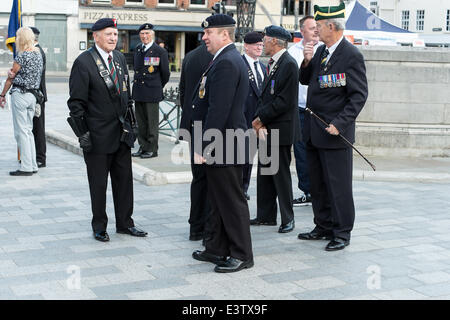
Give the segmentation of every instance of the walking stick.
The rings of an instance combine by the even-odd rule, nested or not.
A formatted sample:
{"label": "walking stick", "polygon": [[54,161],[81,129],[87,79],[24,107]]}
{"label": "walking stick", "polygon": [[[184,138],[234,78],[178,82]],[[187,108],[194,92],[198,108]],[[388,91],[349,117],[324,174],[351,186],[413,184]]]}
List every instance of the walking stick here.
{"label": "walking stick", "polygon": [[[355,148],[351,142],[350,142],[343,136],[339,133],[338,135],[344,142],[350,146],[372,167],[373,171],[376,171],[376,167],[365,157],[361,153],[356,147]],[[313,112],[311,109],[307,108],[305,110],[328,127],[329,127],[329,124]]]}

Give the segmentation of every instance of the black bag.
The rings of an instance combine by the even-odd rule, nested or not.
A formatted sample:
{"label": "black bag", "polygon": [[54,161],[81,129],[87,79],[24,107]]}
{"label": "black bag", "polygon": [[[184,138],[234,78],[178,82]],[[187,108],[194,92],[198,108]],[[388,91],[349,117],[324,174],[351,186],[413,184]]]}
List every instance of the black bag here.
{"label": "black bag", "polygon": [[36,104],[39,104],[41,107],[44,103],[45,98],[44,96],[40,89],[28,89],[28,92],[32,93],[35,96],[36,100]]}

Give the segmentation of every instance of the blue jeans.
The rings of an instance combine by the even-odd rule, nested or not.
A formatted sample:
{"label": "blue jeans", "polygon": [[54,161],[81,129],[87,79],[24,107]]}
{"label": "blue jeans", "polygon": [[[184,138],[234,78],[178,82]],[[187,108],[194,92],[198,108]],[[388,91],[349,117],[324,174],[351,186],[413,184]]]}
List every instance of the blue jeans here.
{"label": "blue jeans", "polygon": [[[298,180],[298,188],[306,194],[310,194],[310,181],[306,157],[306,149],[304,141],[299,141],[294,144],[294,153],[296,164],[296,169]],[[304,125],[305,110],[299,108],[300,129],[301,131]]]}
{"label": "blue jeans", "polygon": [[33,127],[33,119],[35,111],[36,99],[32,93],[22,93],[16,90],[17,91],[12,91],[11,98],[11,106],[14,130],[14,134],[20,153],[21,164],[20,169],[22,171],[30,172],[38,170],[36,159],[36,154],[34,136],[32,131]]}

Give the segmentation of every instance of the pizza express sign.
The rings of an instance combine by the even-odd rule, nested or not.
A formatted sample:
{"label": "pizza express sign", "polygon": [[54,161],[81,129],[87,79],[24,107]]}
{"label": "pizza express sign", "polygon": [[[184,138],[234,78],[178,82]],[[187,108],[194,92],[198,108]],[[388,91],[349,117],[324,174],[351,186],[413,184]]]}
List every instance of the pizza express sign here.
{"label": "pizza express sign", "polygon": [[149,21],[149,17],[148,13],[136,11],[107,10],[102,11],[98,10],[84,10],[80,8],[79,15],[80,23],[94,23],[98,20],[102,18],[112,18],[117,19],[119,24],[126,24],[135,25],[145,23]]}

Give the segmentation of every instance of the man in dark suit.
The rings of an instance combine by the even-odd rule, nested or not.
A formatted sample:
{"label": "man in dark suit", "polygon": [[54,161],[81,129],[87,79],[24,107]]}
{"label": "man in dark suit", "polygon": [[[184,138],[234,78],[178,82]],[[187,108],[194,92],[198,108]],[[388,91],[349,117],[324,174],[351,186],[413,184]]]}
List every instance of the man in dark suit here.
{"label": "man in dark suit", "polygon": [[30,27],[35,35],[35,46],[38,47],[43,59],[43,70],[40,83],[39,90],[43,93],[44,97],[44,103],[41,104],[41,108],[40,117],[33,117],[33,132],[35,143],[36,153],[36,157],[38,168],[46,167],[46,150],[45,127],[45,103],[47,100],[47,95],[45,78],[46,66],[46,55],[41,47],[38,42],[40,31],[35,27]]}
{"label": "man in dark suit", "polygon": [[[292,144],[300,139],[298,112],[298,73],[296,61],[286,50],[287,43],[291,38],[291,34],[280,26],[270,26],[265,29],[264,45],[265,53],[271,57],[269,61],[269,74],[263,85],[261,96],[253,123],[253,127],[261,138],[267,132],[266,139],[260,139],[259,157],[257,181],[257,216],[249,222],[253,225],[276,225],[277,213],[277,197],[280,208],[281,222],[278,232],[283,233],[291,232],[295,226],[292,204],[293,197],[292,184],[290,169]],[[273,158],[278,156],[279,162],[278,168],[269,173],[265,172],[269,164],[264,164],[261,160],[261,143],[267,143],[267,151],[274,150],[276,154],[268,155]],[[273,138],[277,132],[279,140]]]}
{"label": "man in dark suit", "polygon": [[87,169],[93,215],[92,226],[95,239],[104,242],[110,240],[107,232],[106,193],[109,174],[111,181],[114,204],[117,232],[142,237],[148,234],[135,227],[132,217],[133,209],[133,181],[131,159],[131,149],[135,139],[132,135],[127,110],[130,102],[129,79],[125,56],[115,49],[118,37],[116,20],[108,18],[104,18],[97,21],[92,28],[95,42],[95,46],[79,55],[73,65],[69,81],[70,91],[70,97],[67,103],[70,110],[70,123],[78,137],[82,148]]}
{"label": "man in dark suit", "polygon": [[[179,87],[182,110],[182,115],[180,123],[180,129],[188,131],[191,138],[192,136],[192,100],[196,93],[197,86],[201,78],[203,73],[207,68],[213,57],[213,55],[207,51],[206,45],[203,43],[187,54],[184,59],[182,65]],[[207,238],[211,232],[208,227],[207,221],[210,215],[210,207],[206,196],[207,192],[207,182],[204,164],[195,164],[193,158],[193,150],[191,146],[191,141],[187,141],[190,143],[191,157],[191,169],[193,177],[190,189],[190,199],[191,203],[189,220],[190,228],[189,240],[195,241]],[[181,140],[184,135],[180,135]]]}
{"label": "man in dark suit", "polygon": [[134,76],[132,96],[135,101],[136,118],[138,125],[138,140],[140,147],[138,151],[132,154],[133,157],[148,158],[157,157],[158,153],[159,121],[159,102],[163,100],[163,89],[169,80],[170,74],[168,56],[168,52],[154,41],[155,37],[152,24],[146,23],[141,25],[138,31],[142,43],[137,46],[134,55]]}
{"label": "man in dark suit", "polygon": [[[245,105],[245,115],[248,129],[252,129],[252,123],[256,111],[258,100],[261,94],[262,85],[266,75],[266,67],[258,60],[263,51],[263,37],[262,33],[256,32],[248,32],[244,38],[244,48],[245,52],[243,56],[244,62],[246,63],[248,70],[249,85],[250,85],[249,91]],[[250,161],[244,165],[243,172],[243,187],[245,196],[247,200],[251,200],[248,194],[248,191],[253,163]],[[250,154],[250,160],[253,160],[254,154]]]}
{"label": "man in dark suit", "polygon": [[[195,97],[192,103],[192,119],[194,126],[194,138],[193,143],[195,163],[206,163],[206,174],[208,186],[208,197],[212,211],[210,220],[214,230],[212,236],[206,243],[204,251],[193,251],[193,259],[216,263],[215,272],[234,272],[254,266],[249,221],[249,208],[242,189],[242,164],[241,157],[245,152],[240,144],[235,143],[234,139],[225,139],[227,132],[246,131],[246,122],[244,112],[244,105],[249,89],[247,68],[242,58],[234,45],[235,22],[232,17],[222,14],[217,14],[207,18],[202,24],[205,32],[203,38],[209,52],[214,55],[212,62],[208,68],[203,74],[197,88]],[[213,135],[211,144],[207,136]],[[204,138],[196,140],[196,135]]]}
{"label": "man in dark suit", "polygon": [[350,242],[350,233],[354,225],[355,211],[352,192],[352,149],[338,137],[339,133],[353,143],[355,139],[355,120],[366,102],[368,91],[365,66],[363,57],[359,50],[347,41],[343,36],[345,21],[345,6],[342,2],[341,6],[331,7],[314,7],[320,39],[325,44],[318,48],[315,56],[312,43],[306,43],[304,50],[304,58],[300,70],[300,82],[304,85],[308,85],[307,106],[316,114],[327,122],[329,126],[324,125],[310,114],[305,117],[305,125],[303,129],[307,150],[307,159],[311,184],[311,191],[315,227],[310,233],[302,233],[298,235],[299,239],[308,240],[326,239],[331,240],[326,247],[327,252],[344,249]]}

